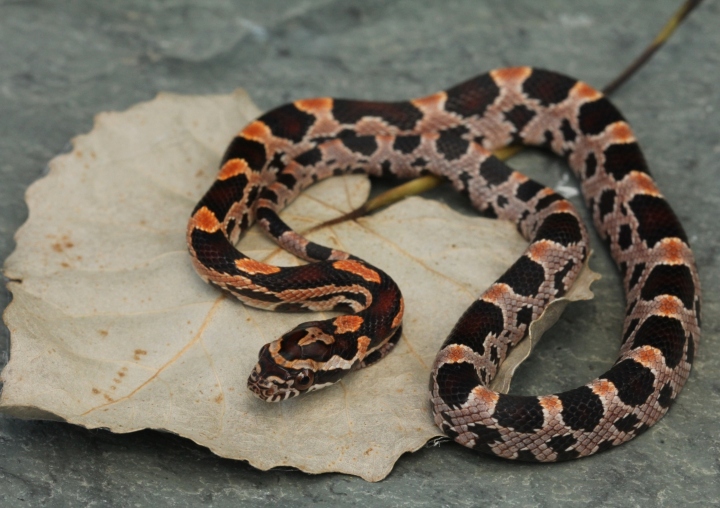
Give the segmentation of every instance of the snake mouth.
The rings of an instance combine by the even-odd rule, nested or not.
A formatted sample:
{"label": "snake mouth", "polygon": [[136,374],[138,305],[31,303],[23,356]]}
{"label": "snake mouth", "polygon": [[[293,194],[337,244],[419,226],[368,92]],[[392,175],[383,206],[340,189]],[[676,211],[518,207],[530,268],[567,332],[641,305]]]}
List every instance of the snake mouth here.
{"label": "snake mouth", "polygon": [[[278,402],[286,400],[299,394],[299,391],[289,386],[284,378],[286,376],[269,375],[262,368],[259,362],[253,370],[250,375],[247,382],[248,389],[257,397],[267,402]],[[263,371],[266,374],[262,375]]]}

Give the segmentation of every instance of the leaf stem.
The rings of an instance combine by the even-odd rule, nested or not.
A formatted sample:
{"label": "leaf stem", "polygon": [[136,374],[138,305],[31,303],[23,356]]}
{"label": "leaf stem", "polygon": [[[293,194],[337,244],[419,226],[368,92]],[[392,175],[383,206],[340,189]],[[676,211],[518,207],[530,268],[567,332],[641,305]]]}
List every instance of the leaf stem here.
{"label": "leaf stem", "polygon": [[[313,227],[309,232],[350,220],[356,219],[399,201],[407,197],[425,192],[442,184],[445,180],[439,176],[431,175],[425,175],[399,185],[369,200],[358,208],[346,214]],[[700,4],[703,0],[686,0],[660,31],[649,46],[628,66],[614,79],[602,89],[603,93],[610,95],[628,81],[654,54],[670,37],[690,12]],[[501,160],[506,160],[523,150],[522,146],[514,145],[497,150],[493,154]]]}

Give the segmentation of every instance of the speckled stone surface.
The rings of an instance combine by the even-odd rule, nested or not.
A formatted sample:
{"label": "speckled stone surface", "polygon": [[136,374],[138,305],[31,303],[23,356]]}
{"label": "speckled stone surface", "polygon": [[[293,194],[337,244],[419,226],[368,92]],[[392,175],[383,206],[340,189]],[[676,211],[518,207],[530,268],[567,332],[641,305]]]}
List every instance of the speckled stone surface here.
{"label": "speckled stone surface", "polygon": [[[125,109],[162,91],[195,94],[225,93],[243,86],[263,109],[300,97],[322,95],[384,99],[404,99],[439,90],[485,70],[508,65],[532,65],[562,71],[601,87],[643,49],[678,5],[680,0],[643,1],[495,0],[275,0],[271,2],[204,0],[91,1],[0,1],[0,260],[13,250],[13,233],[27,217],[22,192],[42,175],[49,159],[66,149],[72,136],[89,131],[96,112]],[[653,61],[615,95],[615,101],[635,128],[656,179],[683,222],[695,249],[704,290],[703,341],[689,382],[667,417],[640,438],[613,451],[575,462],[550,465],[511,463],[478,456],[449,442],[402,457],[389,478],[374,485],[343,475],[311,476],[293,471],[260,472],[245,464],[222,459],[184,439],[150,430],[124,436],[52,422],[22,421],[0,416],[0,506],[272,506],[282,502],[295,506],[588,506],[708,506],[720,504],[720,354],[716,338],[720,323],[720,236],[717,231],[720,190],[717,167],[720,145],[720,6],[708,1],[698,9]],[[526,394],[564,390],[580,385],[612,364],[618,346],[623,310],[619,281],[596,237],[594,267],[606,277],[595,285],[596,300],[572,305],[516,376],[513,392]],[[563,165],[539,153],[524,153],[511,164],[552,186],[564,175]],[[0,326],[0,342],[4,365],[11,336]],[[1,289],[0,309],[7,305],[12,295]],[[435,192],[442,199],[457,201],[450,193]]]}

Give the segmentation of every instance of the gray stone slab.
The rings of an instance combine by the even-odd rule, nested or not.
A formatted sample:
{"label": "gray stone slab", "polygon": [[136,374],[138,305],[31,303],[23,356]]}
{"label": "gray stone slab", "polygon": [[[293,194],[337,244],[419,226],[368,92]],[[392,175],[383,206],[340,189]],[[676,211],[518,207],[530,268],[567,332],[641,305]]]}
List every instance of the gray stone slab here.
{"label": "gray stone slab", "polygon": [[[263,109],[299,97],[323,95],[398,100],[437,91],[487,69],[508,65],[532,65],[563,71],[600,87],[640,52],[680,1],[567,1],[291,0],[264,2],[217,0],[113,1],[74,0],[61,2],[0,0],[0,260],[13,250],[13,234],[26,218],[23,190],[43,174],[47,161],[67,148],[71,137],[89,130],[96,112],[121,110],[163,91],[197,94],[222,93],[244,86]],[[717,217],[720,201],[716,164],[720,148],[720,11],[717,3],[705,2],[650,64],[614,96],[616,102],[635,128],[657,180],[684,223],[695,249],[705,291],[704,337],[690,381],[667,417],[646,434],[621,448],[579,461],[548,466],[512,463],[479,456],[450,443],[404,456],[388,479],[375,485],[342,475],[311,476],[292,471],[259,472],[245,464],[222,459],[182,438],[151,431],[122,435],[86,430],[60,423],[24,421],[0,417],[0,505],[185,506],[290,505],[451,506],[708,506],[720,503],[718,414],[720,410],[720,355],[716,344],[720,318]],[[563,390],[582,384],[611,365],[618,346],[623,310],[618,279],[596,237],[594,268],[606,276],[596,287],[597,299],[572,305],[518,374],[513,392],[525,394]],[[512,165],[553,186],[563,176],[563,165],[539,153],[524,153]],[[6,353],[10,332],[0,326],[0,340]],[[12,297],[1,289],[0,308],[4,308]],[[455,197],[441,191],[434,194],[455,204]]]}

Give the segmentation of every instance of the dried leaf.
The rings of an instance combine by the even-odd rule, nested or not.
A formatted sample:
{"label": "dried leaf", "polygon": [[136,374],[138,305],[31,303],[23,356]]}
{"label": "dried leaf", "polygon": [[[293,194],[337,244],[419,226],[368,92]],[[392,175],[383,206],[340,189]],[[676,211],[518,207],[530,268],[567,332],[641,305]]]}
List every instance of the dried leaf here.
{"label": "dried leaf", "polygon": [[[17,234],[17,247],[4,266],[14,298],[4,317],[12,335],[11,359],[3,373],[2,412],[20,417],[60,419],[89,428],[105,427],[117,433],[160,428],[186,437],[225,457],[246,460],[260,469],[289,465],[311,473],[337,471],[376,481],[386,476],[401,453],[418,449],[439,433],[429,416],[427,388],[430,366],[441,342],[465,308],[526,246],[510,224],[460,215],[444,205],[414,197],[376,215],[314,232],[311,237],[317,242],[347,250],[386,270],[402,287],[407,301],[404,336],[394,352],[377,365],[353,374],[333,387],[279,404],[267,404],[253,397],[244,385],[261,346],[311,316],[266,312],[248,308],[203,283],[193,271],[186,251],[184,230],[190,210],[214,178],[219,158],[232,135],[259,113],[242,90],[226,96],[184,97],[166,94],[124,112],[99,114],[93,132],[75,139],[73,152],[54,158],[49,175],[31,186],[26,196],[31,216]],[[308,190],[283,213],[285,218],[300,231],[353,209],[365,200],[370,186],[364,177],[355,176],[328,180]],[[253,228],[241,242],[244,252],[272,263],[289,265],[299,263]],[[586,282],[577,300],[590,296]],[[505,369],[511,373],[527,352]]]}

